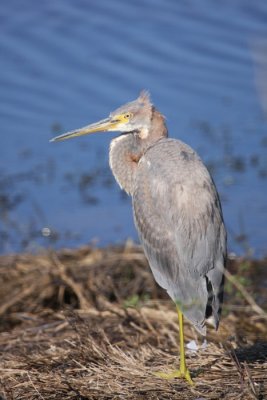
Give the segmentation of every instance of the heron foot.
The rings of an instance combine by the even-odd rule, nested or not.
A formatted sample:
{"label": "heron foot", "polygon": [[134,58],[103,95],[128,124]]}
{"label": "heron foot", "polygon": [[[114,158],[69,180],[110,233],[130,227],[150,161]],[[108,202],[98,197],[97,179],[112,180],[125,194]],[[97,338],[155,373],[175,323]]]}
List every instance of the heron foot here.
{"label": "heron foot", "polygon": [[190,373],[188,369],[187,368],[184,370],[176,370],[170,373],[157,372],[154,374],[158,377],[169,380],[172,379],[177,378],[181,378],[186,380],[190,385],[194,385],[194,382],[192,381]]}

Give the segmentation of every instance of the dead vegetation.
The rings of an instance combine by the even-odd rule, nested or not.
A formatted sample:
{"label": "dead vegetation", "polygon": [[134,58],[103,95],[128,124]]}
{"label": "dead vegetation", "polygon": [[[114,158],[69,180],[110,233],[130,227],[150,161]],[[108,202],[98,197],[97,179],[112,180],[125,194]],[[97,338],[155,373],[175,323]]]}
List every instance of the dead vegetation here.
{"label": "dead vegetation", "polygon": [[267,261],[255,262],[236,260],[230,262],[226,285],[226,295],[224,313],[218,333],[209,330],[206,345],[188,323],[185,328],[187,342],[194,339],[199,347],[197,351],[187,350],[188,365],[194,376],[195,387],[190,387],[182,380],[166,381],[156,377],[153,372],[172,370],[178,366],[178,328],[175,309],[168,297],[155,283],[140,248],[129,244],[121,248],[97,249],[85,247],[75,251],[65,250],[34,255],[25,254],[0,257],[0,316],[1,320],[0,337],[1,354],[0,363],[0,398],[5,400],[60,399],[195,399],[267,399],[267,320],[264,308],[266,285],[264,281]]}

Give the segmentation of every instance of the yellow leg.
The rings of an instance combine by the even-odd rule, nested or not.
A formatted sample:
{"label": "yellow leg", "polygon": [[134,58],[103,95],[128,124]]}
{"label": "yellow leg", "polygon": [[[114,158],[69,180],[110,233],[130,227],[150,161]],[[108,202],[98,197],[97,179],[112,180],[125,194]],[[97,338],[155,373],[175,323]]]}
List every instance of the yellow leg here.
{"label": "yellow leg", "polygon": [[193,382],[191,378],[190,373],[186,365],[185,353],[184,342],[184,338],[183,319],[183,315],[181,311],[178,306],[175,307],[177,307],[179,326],[180,348],[180,369],[168,374],[164,373],[156,373],[156,375],[160,377],[165,379],[182,378],[186,379],[190,385],[193,385]]}

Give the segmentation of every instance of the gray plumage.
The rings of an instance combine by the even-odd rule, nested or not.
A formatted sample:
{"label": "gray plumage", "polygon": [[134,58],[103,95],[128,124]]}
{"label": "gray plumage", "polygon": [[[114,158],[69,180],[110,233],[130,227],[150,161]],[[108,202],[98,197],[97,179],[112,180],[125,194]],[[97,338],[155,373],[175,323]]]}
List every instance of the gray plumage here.
{"label": "gray plumage", "polygon": [[190,320],[201,334],[205,334],[205,318],[213,315],[216,328],[218,327],[219,319],[225,257],[225,233],[219,200],[213,183],[208,172],[199,158],[191,148],[178,140],[167,139],[163,138],[150,147],[141,158],[137,169],[133,195],[133,205],[135,222],[146,255],[155,278],[159,285],[166,289],[169,295],[180,307],[186,318]]}
{"label": "gray plumage", "polygon": [[[112,140],[110,150],[110,166],[120,186],[132,196],[134,219],[141,243],[156,281],[162,287],[167,291],[172,300],[178,304],[186,318],[190,321],[201,334],[205,335],[206,331],[205,322],[209,316],[216,329],[218,328],[223,292],[223,273],[226,255],[226,235],[219,198],[214,184],[208,171],[199,157],[188,145],[178,140],[167,138],[167,130],[162,115],[151,106],[152,135],[144,138],[140,138],[140,131],[122,135]],[[125,109],[131,109],[128,104]]]}
{"label": "gray plumage", "polygon": [[108,118],[97,123],[62,135],[52,140],[63,140],[67,138],[100,131],[122,131],[122,135],[112,140],[110,147],[110,166],[118,183],[132,198],[134,218],[142,245],[155,279],[166,291],[186,317],[202,335],[206,333],[205,321],[211,316],[216,330],[218,326],[223,294],[223,274],[226,256],[226,235],[219,198],[215,186],[209,173],[196,152],[179,140],[169,139],[164,117],[158,112],[152,104],[147,93],[142,92],[138,99],[121,107],[110,114]]}

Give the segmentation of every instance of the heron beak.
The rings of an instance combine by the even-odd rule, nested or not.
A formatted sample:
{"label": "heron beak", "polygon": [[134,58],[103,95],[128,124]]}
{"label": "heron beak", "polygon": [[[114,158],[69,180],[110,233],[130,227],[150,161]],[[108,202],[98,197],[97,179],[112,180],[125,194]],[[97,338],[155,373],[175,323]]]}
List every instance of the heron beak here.
{"label": "heron beak", "polygon": [[117,119],[113,119],[109,117],[105,119],[76,130],[71,131],[58,136],[51,139],[50,142],[59,141],[88,134],[99,132],[103,132],[113,130],[111,131],[115,131],[117,126],[120,125],[121,121]]}

